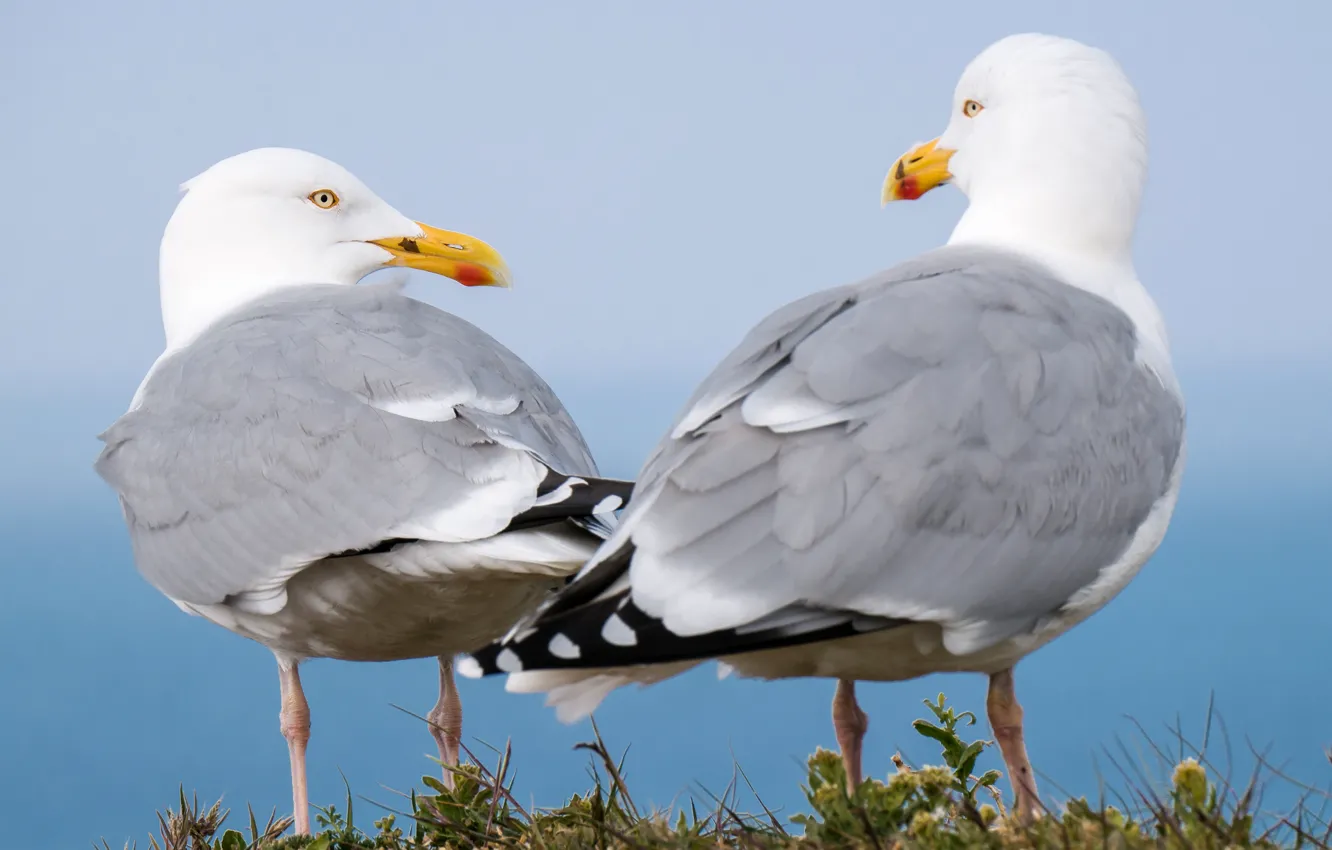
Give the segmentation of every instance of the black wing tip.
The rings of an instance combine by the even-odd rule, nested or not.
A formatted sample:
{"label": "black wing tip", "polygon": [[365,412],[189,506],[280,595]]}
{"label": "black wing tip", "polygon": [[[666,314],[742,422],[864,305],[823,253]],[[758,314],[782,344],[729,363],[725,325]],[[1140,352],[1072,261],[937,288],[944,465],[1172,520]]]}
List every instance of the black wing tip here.
{"label": "black wing tip", "polygon": [[462,663],[468,670],[462,674],[473,678],[529,671],[630,667],[707,659],[849,637],[902,625],[910,621],[873,618],[851,612],[826,612],[833,621],[801,630],[784,626],[746,631],[727,629],[695,635],[681,635],[671,632],[661,620],[642,611],[629,597],[629,591],[625,591],[563,612],[551,612],[529,627],[516,629],[517,633],[470,653]]}
{"label": "black wing tip", "polygon": [[561,520],[584,519],[611,514],[625,507],[630,501],[635,482],[587,475],[568,475],[548,468],[546,476],[537,489],[537,502],[530,508],[514,517],[504,531],[512,531]]}
{"label": "black wing tip", "polygon": [[457,673],[465,678],[476,679],[497,675],[506,672],[498,666],[499,644],[492,644],[473,653],[461,655],[455,661],[454,668]]}

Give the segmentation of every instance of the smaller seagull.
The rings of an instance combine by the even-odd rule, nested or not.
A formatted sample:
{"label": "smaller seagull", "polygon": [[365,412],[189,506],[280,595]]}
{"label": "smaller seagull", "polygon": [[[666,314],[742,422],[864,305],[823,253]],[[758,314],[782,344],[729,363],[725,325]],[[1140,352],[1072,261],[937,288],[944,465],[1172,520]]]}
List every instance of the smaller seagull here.
{"label": "smaller seagull", "polygon": [[428,718],[444,764],[458,764],[462,709],[453,679],[453,656],[497,638],[586,562],[614,525],[614,513],[629,497],[631,483],[601,478],[583,437],[549,386],[517,356],[470,323],[401,293],[401,283],[352,285],[386,265],[422,269],[470,286],[509,286],[509,271],[497,252],[481,240],[414,222],[397,212],[341,166],[304,151],[272,148],[250,151],[222,161],[187,183],[161,243],[160,290],[167,345],[139,388],[129,410],[105,432],[96,471],[118,491],[140,573],[179,606],[270,648],[277,658],[281,690],[280,728],[289,745],[296,831],[310,832],[305,758],[311,722],[297,667],[307,658],[382,661],[438,656],[440,696]]}
{"label": "smaller seagull", "polygon": [[642,470],[635,495],[612,536],[569,586],[499,641],[459,662],[464,676],[507,673],[511,692],[544,692],[566,722],[586,714],[619,685],[656,682],[715,657],[744,677],[835,677],[834,723],[851,787],[859,782],[866,717],[854,698],[855,680],[896,681],[949,670],[989,675],[988,713],[1024,819],[1035,817],[1039,804],[1013,685],[1014,664],[1097,611],[1125,587],[1160,545],[1176,503],[1184,461],[1184,410],[1161,316],[1134,270],[1130,249],[1147,167],[1145,122],[1134,88],[1110,55],[1072,40],[1019,34],[990,45],[961,74],[944,135],[898,158],[883,188],[883,200],[913,199],[948,181],[966,193],[970,203],[947,245],[856,284],[814,293],[769,315],[704,381]]}

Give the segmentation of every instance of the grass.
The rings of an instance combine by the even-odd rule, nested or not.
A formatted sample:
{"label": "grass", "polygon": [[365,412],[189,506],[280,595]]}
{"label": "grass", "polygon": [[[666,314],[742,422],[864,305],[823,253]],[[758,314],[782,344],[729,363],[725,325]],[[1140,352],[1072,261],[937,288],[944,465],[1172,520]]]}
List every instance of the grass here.
{"label": "grass", "polygon": [[[147,840],[150,850],[419,850],[427,848],[530,848],[534,850],[640,850],[710,848],[879,848],[995,848],[1037,848],[1127,850],[1135,848],[1329,848],[1332,827],[1324,812],[1332,796],[1288,777],[1259,754],[1256,767],[1243,786],[1232,784],[1207,757],[1213,713],[1209,710],[1202,746],[1193,747],[1178,730],[1170,752],[1142,733],[1148,765],[1136,764],[1126,746],[1109,755],[1124,788],[1108,802],[1073,797],[1029,827],[1017,824],[1000,789],[998,770],[974,776],[976,761],[992,742],[966,738],[976,716],[950,707],[941,693],[936,701],[924,701],[933,718],[914,721],[914,730],[940,746],[940,765],[913,767],[895,755],[896,772],[883,779],[869,779],[849,796],[839,755],[819,748],[808,760],[804,792],[810,811],[783,819],[768,808],[738,766],[730,786],[700,809],[696,801],[672,811],[645,811],[636,804],[623,778],[623,762],[615,759],[594,724],[595,740],[577,746],[589,752],[592,788],[554,809],[525,809],[510,792],[511,750],[498,751],[493,769],[475,760],[457,769],[452,791],[435,777],[422,777],[423,790],[404,795],[397,810],[380,805],[381,815],[368,830],[356,824],[350,787],[342,811],[334,806],[318,809],[316,836],[286,836],[292,819],[271,817],[261,824],[250,810],[243,830],[224,828],[230,815],[219,802],[205,808],[181,791],[177,808],[158,813],[159,832]],[[1299,789],[1299,802],[1288,812],[1263,811],[1262,791],[1273,780]],[[756,803],[757,812],[740,812],[741,784]],[[1168,774],[1155,782],[1147,775],[1152,764]],[[97,848],[112,850],[104,840]]]}

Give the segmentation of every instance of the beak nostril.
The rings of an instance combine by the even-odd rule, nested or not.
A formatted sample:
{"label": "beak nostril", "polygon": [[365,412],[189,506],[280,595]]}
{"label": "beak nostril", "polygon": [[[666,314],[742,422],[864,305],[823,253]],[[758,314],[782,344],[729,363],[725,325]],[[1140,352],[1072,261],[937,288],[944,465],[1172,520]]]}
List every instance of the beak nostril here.
{"label": "beak nostril", "polygon": [[923,159],[923,156],[917,156],[907,161],[913,165],[919,162]]}

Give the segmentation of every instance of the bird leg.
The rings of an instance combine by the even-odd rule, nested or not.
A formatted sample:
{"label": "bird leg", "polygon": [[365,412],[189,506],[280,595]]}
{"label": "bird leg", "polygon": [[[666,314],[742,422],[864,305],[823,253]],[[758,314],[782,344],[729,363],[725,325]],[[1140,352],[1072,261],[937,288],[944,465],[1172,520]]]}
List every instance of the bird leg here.
{"label": "bird leg", "polygon": [[431,731],[439,749],[440,759],[443,764],[443,780],[446,787],[452,789],[454,784],[454,774],[449,768],[459,765],[462,722],[462,708],[453,673],[453,659],[449,656],[439,656],[439,695],[437,703],[427,716]]}
{"label": "bird leg", "polygon": [[853,794],[860,784],[862,775],[862,744],[868,725],[868,717],[858,705],[855,694],[855,681],[848,679],[839,679],[832,706],[833,724],[843,760],[847,783],[846,787],[848,794]]}
{"label": "bird leg", "polygon": [[280,729],[288,744],[290,761],[294,814],[294,830],[297,835],[310,835],[308,791],[305,756],[310,733],[310,716],[308,704],[301,686],[297,662],[289,662],[279,658],[279,672],[281,691]]}
{"label": "bird leg", "polygon": [[1012,667],[990,676],[987,700],[987,711],[992,730],[998,743],[1014,788],[1014,809],[1022,823],[1029,824],[1039,815],[1040,804],[1033,772],[1025,747],[1023,731],[1023,710],[1015,695]]}

